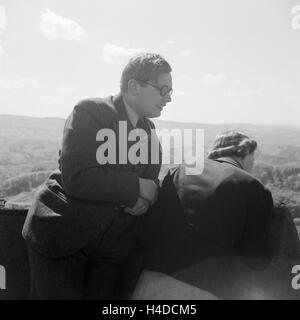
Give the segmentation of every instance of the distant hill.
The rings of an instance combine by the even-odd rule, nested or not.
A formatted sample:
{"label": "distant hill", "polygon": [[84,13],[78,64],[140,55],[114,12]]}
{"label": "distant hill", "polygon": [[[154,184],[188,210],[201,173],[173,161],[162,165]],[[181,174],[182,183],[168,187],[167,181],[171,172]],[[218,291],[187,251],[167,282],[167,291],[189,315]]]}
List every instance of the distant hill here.
{"label": "distant hill", "polygon": [[204,129],[205,145],[205,150],[209,150],[211,147],[216,135],[227,130],[232,129],[240,130],[250,136],[258,142],[258,154],[259,152],[258,160],[260,160],[274,165],[283,164],[293,164],[297,163],[300,164],[300,127],[274,126],[267,126],[247,124],[211,124],[189,123],[155,120],[157,128],[165,128],[169,130],[176,128],[181,130],[186,129]]}
{"label": "distant hill", "polygon": [[51,170],[57,165],[58,153],[61,144],[63,128],[65,120],[53,118],[37,118],[20,116],[0,115],[0,183],[8,179],[33,171]]}
{"label": "distant hill", "polygon": [[[17,201],[30,201],[35,189],[47,176],[51,170],[57,168],[58,152],[61,145],[63,130],[65,119],[59,118],[42,118],[8,115],[0,115],[0,196]],[[286,199],[292,203],[296,212],[299,204],[299,218],[300,216],[300,200],[297,195],[300,194],[300,127],[272,126],[267,126],[247,124],[209,124],[166,121],[155,119],[156,127],[160,129],[180,129],[204,129],[205,151],[209,150],[217,134],[229,129],[238,129],[253,137],[259,144],[257,162],[254,173],[259,178],[281,199]],[[162,169],[161,176],[162,178],[167,169],[167,165]]]}

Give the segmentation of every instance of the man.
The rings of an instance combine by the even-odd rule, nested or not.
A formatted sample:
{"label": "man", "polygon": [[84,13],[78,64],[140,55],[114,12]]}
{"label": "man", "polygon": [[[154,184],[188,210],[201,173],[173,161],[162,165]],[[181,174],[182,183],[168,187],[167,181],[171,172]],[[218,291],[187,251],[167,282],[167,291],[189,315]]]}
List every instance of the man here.
{"label": "man", "polygon": [[[247,288],[247,279],[242,276],[248,275],[248,270],[262,270],[269,264],[271,256],[271,250],[268,239],[268,234],[271,220],[273,205],[272,194],[259,181],[250,174],[254,161],[254,153],[257,147],[257,143],[240,132],[229,131],[218,136],[208,159],[205,160],[203,172],[199,175],[187,175],[185,165],[170,170],[163,181],[158,200],[149,216],[148,226],[152,225],[152,234],[149,238],[146,269],[168,275],[189,284],[208,291],[222,298],[241,298],[243,290]],[[142,278],[146,283],[152,275],[144,273]],[[143,288],[145,293],[147,288]]]}
{"label": "man", "polygon": [[[161,156],[156,164],[151,164],[151,153],[149,148],[148,163],[138,163],[131,157],[127,156],[127,152],[135,142],[127,140],[128,134],[137,127],[146,131],[148,144],[151,145],[151,131],[155,126],[148,118],[159,117],[166,104],[171,101],[172,86],[171,67],[165,59],[157,54],[143,53],[132,58],[123,70],[121,78],[121,93],[113,97],[83,100],[77,104],[65,123],[60,161],[60,169],[52,174],[44,186],[38,193],[26,219],[23,230],[23,236],[27,240],[31,275],[31,298],[38,299],[108,299],[115,298],[116,290],[124,267],[135,252],[140,221],[139,216],[143,215],[156,200],[158,178]],[[102,155],[101,148],[107,142],[98,138],[109,131],[116,137],[108,142],[108,149]],[[116,160],[106,164],[110,150]],[[121,131],[125,124],[126,132]]]}

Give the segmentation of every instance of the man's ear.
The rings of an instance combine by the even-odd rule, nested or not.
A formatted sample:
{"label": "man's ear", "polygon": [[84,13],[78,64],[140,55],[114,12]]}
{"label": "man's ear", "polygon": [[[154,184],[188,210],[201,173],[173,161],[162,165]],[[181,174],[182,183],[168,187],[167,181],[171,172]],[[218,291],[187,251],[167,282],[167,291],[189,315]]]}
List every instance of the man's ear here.
{"label": "man's ear", "polygon": [[140,90],[140,86],[136,80],[134,79],[130,79],[128,82],[128,91],[132,96],[136,96],[139,95]]}

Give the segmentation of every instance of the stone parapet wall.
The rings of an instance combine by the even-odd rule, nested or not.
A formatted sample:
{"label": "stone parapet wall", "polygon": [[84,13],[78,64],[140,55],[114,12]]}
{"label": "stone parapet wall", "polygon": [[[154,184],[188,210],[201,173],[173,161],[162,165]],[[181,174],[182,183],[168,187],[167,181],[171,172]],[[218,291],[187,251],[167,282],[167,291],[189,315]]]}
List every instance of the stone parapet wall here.
{"label": "stone parapet wall", "polygon": [[[274,257],[273,261],[268,269],[264,271],[255,279],[251,283],[259,283],[261,289],[267,293],[273,293],[270,295],[263,296],[260,298],[280,299],[300,299],[300,290],[295,290],[291,287],[291,283],[293,276],[291,270],[294,265],[300,265],[300,244],[298,235],[294,224],[288,209],[284,207],[279,207],[274,209],[270,235]],[[22,237],[21,233],[27,210],[4,209],[0,209],[0,266],[4,266],[6,273],[6,279],[5,283],[6,289],[0,289],[0,300],[19,299],[27,299],[29,291],[29,273],[28,260],[25,242]],[[242,298],[251,298],[251,293],[247,290]],[[257,295],[253,298],[259,298]]]}

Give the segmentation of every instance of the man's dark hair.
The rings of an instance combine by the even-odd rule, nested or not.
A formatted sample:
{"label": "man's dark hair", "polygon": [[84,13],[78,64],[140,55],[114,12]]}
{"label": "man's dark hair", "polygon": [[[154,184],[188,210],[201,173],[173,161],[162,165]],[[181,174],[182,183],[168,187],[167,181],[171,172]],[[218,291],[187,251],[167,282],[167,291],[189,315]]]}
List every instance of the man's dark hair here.
{"label": "man's dark hair", "polygon": [[161,73],[170,73],[172,70],[169,64],[161,55],[152,53],[141,53],[131,58],[128,63],[123,70],[121,77],[121,82],[120,84],[121,92],[126,92],[128,88],[128,81],[131,79],[135,79],[145,81],[155,81]]}

